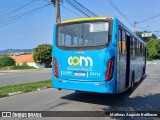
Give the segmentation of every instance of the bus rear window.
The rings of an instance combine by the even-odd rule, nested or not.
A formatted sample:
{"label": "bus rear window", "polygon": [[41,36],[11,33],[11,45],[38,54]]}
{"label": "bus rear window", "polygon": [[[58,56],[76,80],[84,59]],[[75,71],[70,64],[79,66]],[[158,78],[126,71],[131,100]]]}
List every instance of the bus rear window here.
{"label": "bus rear window", "polygon": [[85,23],[79,23],[66,25],[60,26],[58,28],[58,46],[63,47],[88,47],[106,45],[109,41],[109,23],[107,22],[94,22],[88,23],[89,22]]}

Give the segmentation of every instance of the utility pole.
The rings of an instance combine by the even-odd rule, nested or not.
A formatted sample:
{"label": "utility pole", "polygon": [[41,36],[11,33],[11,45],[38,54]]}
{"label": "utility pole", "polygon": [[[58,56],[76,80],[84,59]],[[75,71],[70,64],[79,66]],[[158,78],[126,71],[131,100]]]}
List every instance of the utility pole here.
{"label": "utility pole", "polygon": [[134,23],[134,33],[136,33],[136,20]]}
{"label": "utility pole", "polygon": [[51,1],[56,9],[55,12],[56,10],[56,23],[60,23],[61,22],[60,9],[60,0],[51,0]]}

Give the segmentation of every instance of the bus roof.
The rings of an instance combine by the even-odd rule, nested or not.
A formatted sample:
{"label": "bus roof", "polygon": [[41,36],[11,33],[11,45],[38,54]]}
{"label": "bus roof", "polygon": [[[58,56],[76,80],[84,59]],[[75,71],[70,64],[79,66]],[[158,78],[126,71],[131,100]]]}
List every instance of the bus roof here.
{"label": "bus roof", "polygon": [[108,16],[103,16],[105,17],[98,17],[84,18],[78,18],[69,20],[63,21],[59,23],[56,24],[64,24],[78,22],[86,21],[90,21],[103,20],[116,20],[116,18],[123,27],[135,37],[145,45],[146,45],[144,41],[140,39],[137,35],[127,28],[123,23],[118,20],[117,18]]}
{"label": "bus roof", "polygon": [[98,20],[102,20],[109,19],[113,20],[113,17],[94,17],[90,18],[80,18],[69,20],[63,21],[60,23],[57,24],[63,24],[75,22],[88,21],[92,21],[96,20],[94,21]]}

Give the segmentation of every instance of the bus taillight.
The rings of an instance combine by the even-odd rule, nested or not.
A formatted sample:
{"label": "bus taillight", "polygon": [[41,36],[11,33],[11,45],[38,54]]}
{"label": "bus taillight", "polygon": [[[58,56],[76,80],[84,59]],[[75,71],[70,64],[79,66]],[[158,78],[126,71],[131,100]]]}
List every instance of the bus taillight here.
{"label": "bus taillight", "polygon": [[58,64],[56,58],[54,56],[54,74],[56,78],[60,77],[58,75]]}
{"label": "bus taillight", "polygon": [[107,81],[111,80],[113,76],[114,68],[114,58],[116,57],[113,57],[109,60],[107,69],[105,79]]}

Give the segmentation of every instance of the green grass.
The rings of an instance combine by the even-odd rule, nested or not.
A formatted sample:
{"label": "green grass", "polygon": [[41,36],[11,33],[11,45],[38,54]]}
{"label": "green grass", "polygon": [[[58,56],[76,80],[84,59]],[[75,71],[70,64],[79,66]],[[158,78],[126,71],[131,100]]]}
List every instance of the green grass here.
{"label": "green grass", "polygon": [[13,66],[13,70],[17,70],[30,69],[37,69],[35,67],[29,66],[23,66],[17,65],[19,66]]}
{"label": "green grass", "polygon": [[3,87],[0,87],[0,96],[4,96],[8,94],[9,93],[21,91],[21,92],[25,92],[34,91],[38,89],[38,88],[51,87],[51,80],[47,80],[38,82],[30,83],[16,85],[11,85]]}
{"label": "green grass", "polygon": [[13,68],[13,66],[9,66],[5,67],[0,67],[0,70],[12,70]]}
{"label": "green grass", "polygon": [[19,65],[15,66],[9,66],[0,68],[0,70],[20,70],[33,69],[37,69],[37,68],[30,66],[22,66]]}

